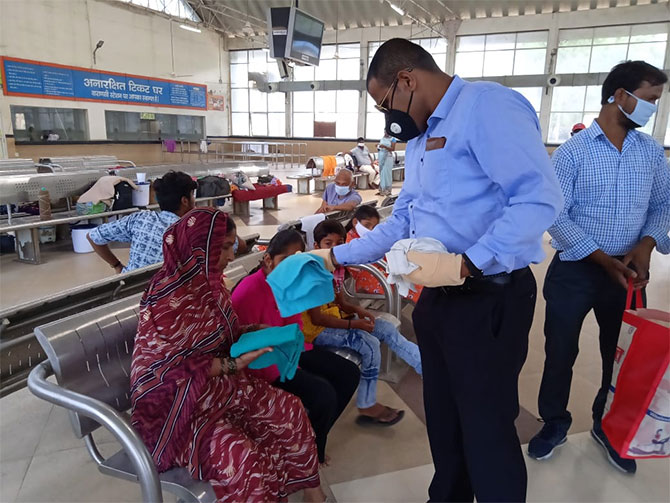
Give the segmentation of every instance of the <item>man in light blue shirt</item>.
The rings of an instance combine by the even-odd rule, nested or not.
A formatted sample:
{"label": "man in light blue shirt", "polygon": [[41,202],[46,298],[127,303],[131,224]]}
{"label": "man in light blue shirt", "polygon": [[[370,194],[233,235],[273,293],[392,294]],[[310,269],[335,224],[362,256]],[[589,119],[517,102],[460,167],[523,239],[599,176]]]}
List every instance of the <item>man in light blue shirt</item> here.
{"label": "man in light blue shirt", "polygon": [[536,284],[528,265],[544,260],[541,242],[544,231],[553,223],[562,206],[562,195],[541,138],[540,128],[534,108],[521,95],[496,83],[471,83],[441,72],[431,57],[423,48],[404,39],[393,39],[380,46],[371,63],[367,79],[369,93],[386,116],[386,129],[399,140],[408,141],[405,162],[407,176],[391,217],[367,235],[333,250],[332,261],[343,265],[367,263],[380,259],[398,239],[430,237],[441,241],[451,253],[462,257],[459,268],[465,281],[462,286],[440,286],[440,257],[418,262],[430,288],[425,288],[412,316],[422,357],[427,428],[436,472],[429,490],[430,501],[495,501],[524,501],[526,496],[526,469],[514,423],[519,411],[517,379],[527,354],[528,338],[535,304]]}
{"label": "man in light blue shirt", "polygon": [[322,203],[315,213],[327,213],[333,211],[351,211],[363,202],[360,194],[355,190],[353,174],[349,169],[341,169],[337,174],[334,181],[327,186],[322,197]]}
{"label": "man in light blue shirt", "polygon": [[626,290],[629,279],[638,290],[647,284],[651,252],[655,248],[665,254],[670,253],[670,173],[663,149],[653,138],[635,129],[645,125],[656,110],[655,104],[662,94],[667,77],[664,72],[642,61],[629,61],[616,66],[603,82],[600,114],[591,126],[569,140],[553,153],[553,163],[564,193],[565,207],[550,230],[552,245],[557,251],[545,278],[544,295],[546,300],[545,345],[546,358],[539,396],[539,411],[545,423],[542,429],[529,443],[529,455],[536,459],[548,459],[556,447],[565,442],[572,421],[568,406],[573,365],[579,350],[579,337],[584,317],[593,309],[598,322],[602,365],[602,382],[593,404],[593,438],[604,448],[611,463],[620,470],[629,473],[636,472],[635,460],[621,458],[611,446],[601,427],[601,421],[612,377],[612,371],[626,298]]}

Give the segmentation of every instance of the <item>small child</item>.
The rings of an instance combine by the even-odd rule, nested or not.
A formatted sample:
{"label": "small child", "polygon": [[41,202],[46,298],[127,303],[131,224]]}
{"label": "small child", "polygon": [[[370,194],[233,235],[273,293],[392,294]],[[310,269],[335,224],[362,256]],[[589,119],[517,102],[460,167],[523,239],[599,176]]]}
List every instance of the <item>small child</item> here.
{"label": "small child", "polygon": [[[405,412],[376,403],[376,389],[381,359],[380,343],[385,342],[391,350],[411,366],[421,375],[421,364],[418,346],[404,338],[392,324],[382,319],[375,319],[373,314],[360,307],[347,302],[344,298],[342,288],[344,269],[339,269],[335,271],[334,283],[336,295],[335,302],[303,312],[303,330],[306,340],[311,341],[318,346],[344,347],[359,353],[362,359],[361,377],[357,397],[357,406],[361,415],[360,419],[386,426],[395,424],[403,418]],[[314,229],[315,249],[328,249],[345,242],[346,232],[341,223],[331,220],[324,220]]]}
{"label": "small child", "polygon": [[[347,232],[346,243],[363,236],[374,229],[380,222],[380,216],[378,212],[374,207],[367,205],[361,205],[356,210],[353,217],[346,227]],[[352,268],[347,271],[355,281],[355,288],[357,293],[382,294],[383,290],[382,286],[377,278],[367,271]],[[416,304],[418,301],[423,287],[417,285],[415,290],[410,290],[406,298]],[[385,276],[389,276],[381,266],[375,265]]]}

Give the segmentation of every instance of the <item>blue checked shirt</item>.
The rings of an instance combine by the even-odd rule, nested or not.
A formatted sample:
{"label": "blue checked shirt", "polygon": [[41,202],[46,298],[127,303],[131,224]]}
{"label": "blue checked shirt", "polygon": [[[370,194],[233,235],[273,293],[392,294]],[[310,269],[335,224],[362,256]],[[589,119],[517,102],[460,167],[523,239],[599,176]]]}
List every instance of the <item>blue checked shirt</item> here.
{"label": "blue checked shirt", "polygon": [[[466,253],[473,263],[487,275],[516,270],[541,261],[545,258],[541,243],[542,235],[554,221],[563,204],[560,188],[541,137],[540,128],[535,111],[525,98],[518,93],[495,83],[483,82],[466,82],[456,76],[428,121],[427,131],[407,144],[405,164],[406,180],[389,219],[361,238],[333,249],[336,260],[343,265],[373,262],[382,257],[396,241],[406,238],[432,237],[442,242],[450,252],[458,254]],[[430,138],[439,145],[444,137],[444,146],[426,148]]]}
{"label": "blue checked shirt", "polygon": [[163,234],[168,227],[180,219],[177,215],[169,211],[162,211],[158,212],[147,210],[131,214],[119,220],[98,226],[89,233],[91,240],[98,245],[105,245],[113,241],[131,243],[128,263],[122,271],[125,272],[163,261]]}
{"label": "blue checked shirt", "polygon": [[565,207],[549,231],[553,238],[551,246],[561,251],[560,258],[564,261],[577,261],[599,249],[611,256],[621,256],[627,254],[645,235],[655,239],[658,251],[665,254],[670,253],[670,240],[667,235],[670,228],[670,171],[662,147],[651,137],[636,130],[630,130],[625,138],[621,153],[608,139],[595,120],[590,127],[571,138],[554,152],[552,159],[565,199]]}

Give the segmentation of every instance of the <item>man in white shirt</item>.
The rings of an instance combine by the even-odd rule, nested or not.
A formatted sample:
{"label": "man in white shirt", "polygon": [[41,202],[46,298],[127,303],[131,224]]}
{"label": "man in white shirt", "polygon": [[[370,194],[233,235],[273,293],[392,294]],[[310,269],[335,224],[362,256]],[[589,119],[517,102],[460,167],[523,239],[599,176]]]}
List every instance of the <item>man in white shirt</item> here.
{"label": "man in white shirt", "polygon": [[359,137],[357,141],[357,146],[353,149],[350,152],[356,166],[359,171],[365,173],[368,177],[370,187],[374,189],[378,188],[380,182],[380,178],[378,170],[374,165],[373,159],[366,145],[363,137]]}

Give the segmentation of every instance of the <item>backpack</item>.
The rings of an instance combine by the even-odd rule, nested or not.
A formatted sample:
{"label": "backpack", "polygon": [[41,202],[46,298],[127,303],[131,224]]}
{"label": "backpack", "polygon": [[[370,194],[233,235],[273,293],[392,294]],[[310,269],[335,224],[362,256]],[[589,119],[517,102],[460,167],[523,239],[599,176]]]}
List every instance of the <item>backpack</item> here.
{"label": "backpack", "polygon": [[197,197],[204,197],[223,196],[231,193],[230,184],[226,179],[215,176],[207,176],[198,180]]}
{"label": "backpack", "polygon": [[129,183],[125,182],[120,182],[115,185],[115,190],[114,201],[112,207],[112,211],[122,210],[130,208],[134,206],[132,199],[133,189]]}
{"label": "backpack", "polygon": [[264,175],[258,177],[258,183],[261,184],[271,184],[274,177],[270,175]]}

